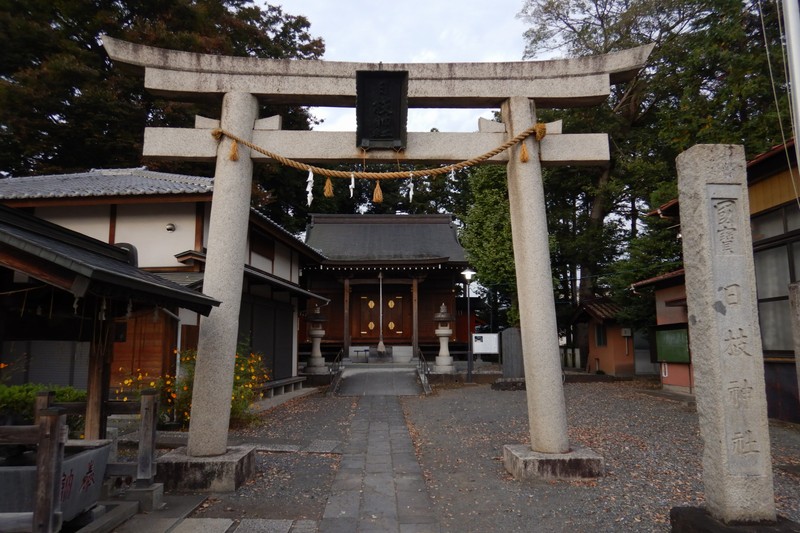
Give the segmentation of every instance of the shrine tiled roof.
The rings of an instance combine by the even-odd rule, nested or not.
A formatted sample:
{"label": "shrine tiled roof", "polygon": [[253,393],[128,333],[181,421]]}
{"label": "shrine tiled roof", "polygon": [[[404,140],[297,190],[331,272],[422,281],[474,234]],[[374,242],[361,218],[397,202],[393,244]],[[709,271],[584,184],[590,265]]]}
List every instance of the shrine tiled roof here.
{"label": "shrine tiled roof", "polygon": [[[121,197],[142,203],[163,201],[165,197],[184,195],[201,195],[200,201],[211,200],[215,178],[149,171],[145,168],[128,168],[124,169],[95,169],[84,172],[23,177],[0,178],[0,202],[13,206],[40,205],[50,203],[60,204],[78,200],[100,203],[106,200],[116,201]],[[315,251],[307,247],[303,241],[255,209],[250,208],[250,222],[266,228],[271,235],[314,260],[320,260]]]}
{"label": "shrine tiled roof", "polygon": [[578,322],[586,319],[586,317],[590,317],[601,322],[610,321],[614,321],[616,316],[622,309],[619,305],[604,297],[599,297],[581,302],[578,309],[573,317],[572,322]]}
{"label": "shrine tiled roof", "polygon": [[19,177],[0,179],[0,199],[5,200],[89,197],[160,195],[183,194],[202,194],[211,193],[213,189],[213,179],[207,177],[189,176],[151,171],[143,168],[129,168],[127,169],[95,169],[84,172],[66,174]]}
{"label": "shrine tiled roof", "polygon": [[466,264],[465,253],[457,238],[456,228],[450,215],[326,215],[314,214],[306,232],[306,244],[326,257],[328,264],[357,263],[374,264],[383,262],[396,263],[455,263]]}
{"label": "shrine tiled roof", "polygon": [[72,283],[70,290],[80,297],[86,292],[123,301],[130,300],[164,306],[175,305],[207,315],[219,302],[201,293],[138,268],[131,263],[129,252],[125,248],[108,244],[37,218],[21,211],[0,205],[0,242],[19,258],[36,265],[45,273],[44,279],[60,280],[67,279]]}

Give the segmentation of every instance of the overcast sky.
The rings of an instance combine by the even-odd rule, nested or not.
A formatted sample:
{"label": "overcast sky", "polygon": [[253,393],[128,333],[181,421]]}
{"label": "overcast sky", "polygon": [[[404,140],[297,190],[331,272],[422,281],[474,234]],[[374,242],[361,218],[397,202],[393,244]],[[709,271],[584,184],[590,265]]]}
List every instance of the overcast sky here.
{"label": "overcast sky", "polygon": [[[385,63],[482,62],[520,61],[524,50],[523,33],[527,27],[517,16],[525,0],[276,0],[269,3],[281,5],[286,14],[307,16],[312,36],[323,38],[327,47],[323,60]],[[435,127],[442,131],[477,131],[478,116],[492,117],[492,110],[421,110],[409,109],[408,131],[427,131]],[[326,121],[315,129],[333,131],[356,131],[355,109],[313,108],[314,115]]]}

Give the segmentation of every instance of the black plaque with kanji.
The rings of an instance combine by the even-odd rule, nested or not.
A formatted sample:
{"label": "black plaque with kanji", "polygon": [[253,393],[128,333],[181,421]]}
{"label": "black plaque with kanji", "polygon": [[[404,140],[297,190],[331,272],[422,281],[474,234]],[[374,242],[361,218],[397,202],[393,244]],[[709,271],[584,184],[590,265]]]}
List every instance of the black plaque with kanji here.
{"label": "black plaque with kanji", "polygon": [[408,71],[357,71],[357,101],[356,105],[357,125],[357,146],[366,149],[376,148],[401,150],[405,149],[407,136],[408,88]]}

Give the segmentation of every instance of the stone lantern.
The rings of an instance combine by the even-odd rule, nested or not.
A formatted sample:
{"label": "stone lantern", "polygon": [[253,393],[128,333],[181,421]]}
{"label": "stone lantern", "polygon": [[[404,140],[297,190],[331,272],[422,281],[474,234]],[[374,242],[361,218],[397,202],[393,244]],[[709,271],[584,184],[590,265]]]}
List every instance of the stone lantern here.
{"label": "stone lantern", "polygon": [[455,369],[452,358],[449,351],[449,338],[453,333],[449,323],[455,319],[448,311],[446,305],[442,303],[439,312],[435,314],[433,318],[437,325],[435,333],[439,340],[440,346],[439,353],[435,360],[434,372],[442,374],[450,373],[454,373]]}
{"label": "stone lantern", "polygon": [[328,318],[321,314],[320,307],[316,306],[314,311],[306,316],[306,321],[308,325],[308,335],[311,339],[312,346],[310,358],[304,373],[317,375],[322,374],[327,374],[328,370],[321,352],[321,341],[325,334],[324,325]]}

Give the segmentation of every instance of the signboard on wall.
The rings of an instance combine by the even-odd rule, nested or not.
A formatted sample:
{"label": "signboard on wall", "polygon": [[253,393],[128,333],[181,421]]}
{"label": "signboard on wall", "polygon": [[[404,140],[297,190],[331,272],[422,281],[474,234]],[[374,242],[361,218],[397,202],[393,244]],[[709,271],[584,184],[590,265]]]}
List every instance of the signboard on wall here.
{"label": "signboard on wall", "polygon": [[473,339],[473,354],[499,354],[499,334],[493,333],[478,333],[472,335]]}
{"label": "signboard on wall", "polygon": [[656,331],[656,336],[657,358],[659,362],[683,363],[687,363],[691,361],[688,340],[688,330],[685,325],[681,327],[673,327],[661,329]]}

